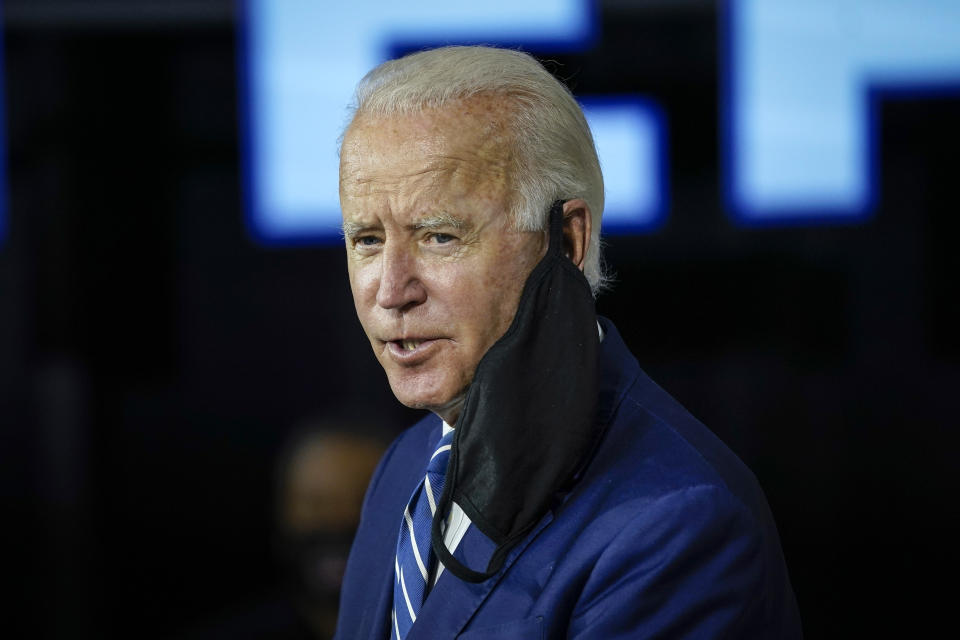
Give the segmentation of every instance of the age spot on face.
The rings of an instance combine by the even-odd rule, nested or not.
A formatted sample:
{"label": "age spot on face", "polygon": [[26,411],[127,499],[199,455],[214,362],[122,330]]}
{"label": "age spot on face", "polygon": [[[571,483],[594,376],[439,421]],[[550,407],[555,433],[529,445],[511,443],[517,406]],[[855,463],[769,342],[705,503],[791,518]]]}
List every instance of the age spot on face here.
{"label": "age spot on face", "polygon": [[358,317],[396,397],[407,406],[432,410],[453,425],[479,360],[511,324],[525,280],[546,249],[543,233],[517,231],[511,215],[513,147],[506,125],[509,104],[493,96],[479,96],[420,113],[378,117],[359,114],[346,132],[342,148],[340,190],[350,282]]}

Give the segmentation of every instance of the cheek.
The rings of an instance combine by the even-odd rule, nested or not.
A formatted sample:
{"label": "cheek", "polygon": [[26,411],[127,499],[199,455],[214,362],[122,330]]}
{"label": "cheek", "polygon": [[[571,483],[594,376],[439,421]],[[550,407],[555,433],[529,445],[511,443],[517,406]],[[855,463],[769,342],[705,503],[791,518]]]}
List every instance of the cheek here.
{"label": "cheek", "polygon": [[369,271],[362,268],[356,268],[355,266],[349,269],[349,279],[356,315],[365,332],[370,338],[370,333],[373,327],[376,296],[376,284],[370,276]]}
{"label": "cheek", "polygon": [[506,330],[515,315],[520,298],[529,275],[541,258],[533,247],[519,246],[503,252],[498,257],[500,268],[493,271],[486,285],[493,292],[502,325],[500,330]]}
{"label": "cheek", "polygon": [[377,288],[375,275],[375,271],[371,269],[371,265],[364,264],[348,263],[348,272],[349,280],[354,301],[358,311],[371,299],[371,297],[375,298]]}
{"label": "cheek", "polygon": [[514,318],[521,293],[530,269],[525,261],[517,260],[515,255],[504,253],[496,256],[496,262],[476,282],[474,293],[466,303],[472,305],[475,318],[484,318],[481,330],[485,335],[484,342],[492,342],[499,338],[507,329]]}
{"label": "cheek", "polygon": [[518,298],[527,278],[537,262],[539,257],[526,245],[519,244],[512,247],[505,247],[495,256],[489,279],[487,284],[503,295],[507,299],[514,297]]}

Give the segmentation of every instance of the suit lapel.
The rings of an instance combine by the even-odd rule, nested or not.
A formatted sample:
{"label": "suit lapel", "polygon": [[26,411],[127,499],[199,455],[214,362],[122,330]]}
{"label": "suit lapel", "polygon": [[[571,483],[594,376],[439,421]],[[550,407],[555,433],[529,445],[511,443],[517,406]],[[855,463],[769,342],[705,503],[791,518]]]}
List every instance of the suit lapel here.
{"label": "suit lapel", "polygon": [[[379,593],[372,597],[376,603],[373,614],[368,621],[371,640],[383,640],[390,637],[390,630],[393,593],[394,569],[394,560],[396,549],[397,532],[393,528],[384,527],[385,535],[381,536],[380,543],[376,548],[390,550],[385,553],[380,553],[381,561],[372,565],[377,567],[378,575],[368,582],[372,585],[380,585]],[[390,529],[391,535],[387,533],[386,529]]]}
{"label": "suit lapel", "polygon": [[[443,572],[426,599],[418,617],[407,636],[407,640],[449,639],[460,634],[480,607],[529,545],[553,519],[552,513],[547,513],[528,536],[511,550],[500,572],[482,583],[472,583],[461,580],[447,570]],[[471,524],[453,555],[466,566],[476,569],[484,570],[495,548],[493,543]]]}

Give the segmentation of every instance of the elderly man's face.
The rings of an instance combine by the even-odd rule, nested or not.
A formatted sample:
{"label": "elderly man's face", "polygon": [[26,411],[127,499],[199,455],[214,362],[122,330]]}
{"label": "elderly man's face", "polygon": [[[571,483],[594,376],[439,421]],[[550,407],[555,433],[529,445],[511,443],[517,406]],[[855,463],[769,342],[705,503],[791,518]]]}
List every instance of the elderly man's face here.
{"label": "elderly man's face", "polygon": [[503,335],[513,319],[525,280],[545,251],[545,234],[515,231],[510,213],[512,146],[501,125],[504,114],[494,99],[475,98],[455,105],[414,115],[380,118],[358,115],[344,138],[341,154],[340,191],[350,280],[357,313],[375,353],[386,372],[394,394],[404,405],[432,410],[451,424],[459,417],[463,396],[484,353]]}

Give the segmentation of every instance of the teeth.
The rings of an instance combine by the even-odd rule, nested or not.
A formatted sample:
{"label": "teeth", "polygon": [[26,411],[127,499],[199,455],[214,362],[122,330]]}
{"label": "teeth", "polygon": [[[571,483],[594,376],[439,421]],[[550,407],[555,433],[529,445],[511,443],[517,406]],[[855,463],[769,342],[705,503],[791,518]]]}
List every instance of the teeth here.
{"label": "teeth", "polygon": [[416,349],[419,345],[421,341],[415,340],[402,340],[402,346],[405,350],[412,351]]}

